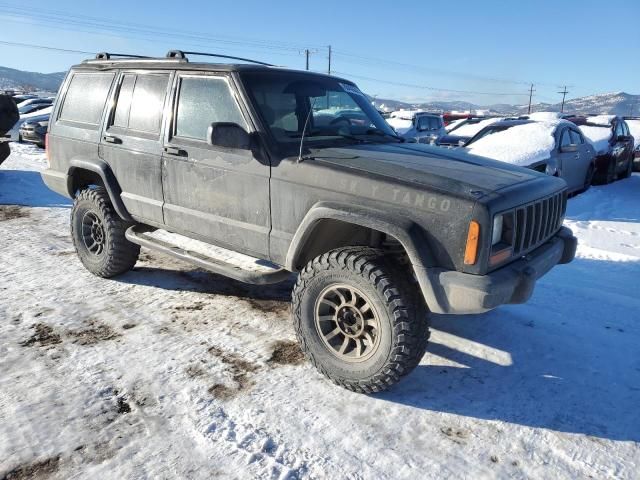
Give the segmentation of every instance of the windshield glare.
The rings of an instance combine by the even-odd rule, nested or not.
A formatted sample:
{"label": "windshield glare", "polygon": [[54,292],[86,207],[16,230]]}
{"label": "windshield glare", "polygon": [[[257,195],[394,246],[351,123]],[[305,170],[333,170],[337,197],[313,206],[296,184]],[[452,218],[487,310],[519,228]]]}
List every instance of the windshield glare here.
{"label": "windshield glare", "polygon": [[299,144],[303,130],[305,130],[305,143],[342,142],[346,139],[360,141],[394,141],[395,133],[360,90],[353,85],[329,78],[302,74],[280,73],[243,73],[242,79],[264,122],[269,128],[276,141],[283,146]]}

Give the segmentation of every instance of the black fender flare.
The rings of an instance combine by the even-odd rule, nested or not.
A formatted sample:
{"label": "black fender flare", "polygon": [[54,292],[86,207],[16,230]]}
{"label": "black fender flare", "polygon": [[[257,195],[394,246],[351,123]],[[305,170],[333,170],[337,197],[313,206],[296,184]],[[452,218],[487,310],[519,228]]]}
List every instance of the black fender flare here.
{"label": "black fender flare", "polygon": [[348,204],[342,204],[331,202],[319,202],[310,209],[304,217],[292,239],[285,261],[285,265],[289,270],[294,271],[299,257],[301,256],[306,243],[313,232],[317,223],[322,220],[338,220],[343,222],[368,228],[390,235],[400,242],[412,263],[430,267],[436,264],[428,247],[428,243],[421,227],[409,219],[392,215],[382,210]]}
{"label": "black fender flare", "polygon": [[81,170],[89,171],[95,173],[100,177],[105,188],[109,196],[115,211],[122,219],[129,221],[133,221],[133,219],[125,207],[120,195],[122,191],[116,178],[108,164],[102,160],[96,159],[89,160],[76,158],[71,160],[67,175],[67,191],[70,198],[75,198],[74,185],[74,172]]}
{"label": "black fender flare", "polygon": [[290,271],[297,271],[298,260],[302,255],[306,243],[319,221],[328,219],[337,220],[373,229],[394,237],[402,246],[406,252],[423,295],[424,299],[431,311],[438,313],[444,313],[446,308],[443,304],[442,294],[438,294],[441,289],[438,285],[437,276],[441,271],[432,253],[424,231],[422,227],[409,219],[391,215],[387,212],[381,210],[347,204],[342,204],[331,202],[320,202],[313,206],[304,217],[292,239],[285,261],[285,268]]}

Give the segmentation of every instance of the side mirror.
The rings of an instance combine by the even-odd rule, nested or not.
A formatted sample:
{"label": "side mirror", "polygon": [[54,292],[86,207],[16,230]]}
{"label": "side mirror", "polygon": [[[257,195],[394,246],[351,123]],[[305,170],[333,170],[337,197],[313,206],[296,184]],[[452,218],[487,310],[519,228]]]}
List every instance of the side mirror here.
{"label": "side mirror", "polygon": [[227,148],[247,150],[251,149],[251,139],[249,133],[236,123],[226,122],[214,122],[208,127],[207,140],[208,144]]}
{"label": "side mirror", "polygon": [[570,145],[561,146],[560,149],[560,153],[565,153],[576,152],[578,149],[578,145],[574,144],[570,144]]}

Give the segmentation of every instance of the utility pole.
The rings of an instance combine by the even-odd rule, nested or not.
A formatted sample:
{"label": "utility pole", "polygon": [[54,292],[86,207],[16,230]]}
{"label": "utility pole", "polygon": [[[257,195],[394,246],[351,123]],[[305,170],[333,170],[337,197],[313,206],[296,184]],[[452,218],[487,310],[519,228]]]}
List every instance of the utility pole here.
{"label": "utility pole", "polygon": [[529,100],[528,113],[530,114],[531,112],[532,96],[535,90],[534,89],[534,84],[532,83],[530,87],[530,93]]}
{"label": "utility pole", "polygon": [[570,92],[567,91],[567,87],[565,84],[563,91],[558,92],[559,94],[563,94],[563,97],[561,107],[561,114],[562,112],[563,114],[566,95],[566,94]]}
{"label": "utility pole", "polygon": [[310,53],[309,49],[305,49],[306,65],[306,70],[309,70],[309,57]]}
{"label": "utility pole", "polygon": [[331,70],[332,52],[332,48],[330,44],[328,47],[328,75],[331,75]]}

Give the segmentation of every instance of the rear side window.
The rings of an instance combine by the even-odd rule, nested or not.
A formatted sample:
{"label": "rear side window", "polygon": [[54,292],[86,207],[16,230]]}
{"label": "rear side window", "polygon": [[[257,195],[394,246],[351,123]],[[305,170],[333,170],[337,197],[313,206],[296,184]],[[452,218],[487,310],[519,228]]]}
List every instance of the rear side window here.
{"label": "rear side window", "polygon": [[121,82],[112,123],[112,126],[151,134],[159,134],[161,128],[162,114],[169,76],[168,74],[124,74]]}
{"label": "rear side window", "polygon": [[226,80],[220,77],[197,77],[185,76],[180,79],[180,84],[175,127],[175,136],[206,141],[208,128],[212,122],[232,122],[246,128],[246,124],[236,101]]}
{"label": "rear side window", "polygon": [[115,75],[114,73],[75,73],[72,78],[66,93],[64,101],[59,118],[61,120],[92,125],[99,125],[111,84]]}
{"label": "rear side window", "polygon": [[584,140],[582,136],[579,132],[576,131],[571,129],[570,132],[573,145],[574,144],[583,144]]}
{"label": "rear side window", "polygon": [[567,146],[572,144],[572,141],[570,135],[570,131],[571,130],[567,129],[563,131],[561,139],[561,147]]}

